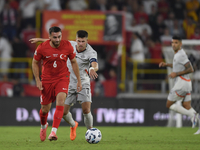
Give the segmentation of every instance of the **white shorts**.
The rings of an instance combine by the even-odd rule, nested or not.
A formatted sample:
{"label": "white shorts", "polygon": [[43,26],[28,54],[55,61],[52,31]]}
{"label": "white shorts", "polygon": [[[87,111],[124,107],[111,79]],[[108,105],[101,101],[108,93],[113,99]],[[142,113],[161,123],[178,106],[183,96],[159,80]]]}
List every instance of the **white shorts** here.
{"label": "white shorts", "polygon": [[173,101],[191,101],[191,93],[189,93],[179,90],[176,91],[172,89],[169,94],[168,96],[168,100]]}
{"label": "white shorts", "polygon": [[71,105],[74,105],[77,101],[81,104],[84,102],[92,102],[91,97],[91,89],[89,88],[83,88],[78,94],[76,91],[76,89],[70,89],[68,90],[68,94],[66,100],[65,99],[65,104],[73,106]]}
{"label": "white shorts", "polygon": [[168,100],[173,101],[191,101],[191,94],[192,88],[191,81],[183,78],[184,77],[179,76],[177,79],[177,81],[174,86],[171,90],[168,96]]}

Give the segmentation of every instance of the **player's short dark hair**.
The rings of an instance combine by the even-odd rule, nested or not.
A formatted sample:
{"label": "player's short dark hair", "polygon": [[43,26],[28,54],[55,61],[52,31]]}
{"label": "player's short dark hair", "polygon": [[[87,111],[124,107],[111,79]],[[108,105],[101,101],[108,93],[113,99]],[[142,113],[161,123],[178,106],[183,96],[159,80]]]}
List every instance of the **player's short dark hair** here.
{"label": "player's short dark hair", "polygon": [[51,27],[49,30],[49,34],[51,35],[52,32],[61,32],[61,29],[59,27],[55,26]]}
{"label": "player's short dark hair", "polygon": [[172,39],[177,40],[179,40],[181,43],[182,39],[180,36],[176,35],[175,34],[172,38]]}
{"label": "player's short dark hair", "polygon": [[88,35],[88,32],[84,30],[79,30],[79,32],[78,30],[76,34],[77,36],[77,37],[81,38],[85,38],[86,37],[87,39]]}

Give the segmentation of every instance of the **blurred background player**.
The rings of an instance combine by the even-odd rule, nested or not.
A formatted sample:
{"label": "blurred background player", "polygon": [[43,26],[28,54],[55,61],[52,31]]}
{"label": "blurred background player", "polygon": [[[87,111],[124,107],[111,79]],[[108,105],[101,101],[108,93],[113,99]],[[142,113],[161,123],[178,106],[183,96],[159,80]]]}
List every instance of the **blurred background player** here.
{"label": "blurred background player", "polygon": [[[96,79],[98,76],[96,72],[98,70],[97,55],[96,51],[88,44],[88,34],[87,32],[83,30],[78,30],[76,36],[76,42],[74,41],[70,41],[70,42],[73,47],[75,53],[76,51],[76,57],[79,68],[82,85],[82,89],[79,93],[76,89],[77,80],[71,65],[68,61],[67,65],[69,69],[70,73],[70,79],[68,95],[65,101],[64,114],[63,118],[66,122],[70,124],[71,128],[70,139],[73,140],[76,138],[76,129],[78,125],[78,123],[77,122],[73,120],[71,113],[69,111],[71,106],[76,103],[77,100],[81,104],[84,117],[84,122],[87,129],[92,128],[93,126],[93,117],[91,113],[91,101],[92,103],[91,97],[90,80],[89,75],[92,79]],[[48,39],[34,38],[29,40],[33,43],[40,41],[44,42]]]}
{"label": "blurred background player", "polygon": [[[190,79],[189,74],[190,73],[194,72],[192,65],[185,52],[181,47],[182,45],[182,39],[178,36],[173,36],[172,39],[172,47],[175,53],[172,64],[168,64],[164,62],[159,62],[159,67],[171,67],[173,68],[173,72],[169,75],[170,78],[175,79],[175,83],[168,96],[167,105],[166,103],[167,108],[168,108],[184,115],[186,115],[190,117],[192,122],[192,127],[194,128],[199,120],[199,115],[191,106],[191,98],[192,84]],[[175,102],[180,101],[182,102],[182,106],[175,103]],[[199,134],[200,132],[196,132],[195,134]]]}
{"label": "blurred background player", "polygon": [[[43,142],[46,138],[46,130],[48,126],[47,119],[48,113],[51,107],[52,103],[56,100],[56,108],[53,120],[53,123],[51,133],[48,138],[50,140],[57,140],[56,132],[60,124],[61,120],[63,116],[64,106],[64,102],[68,93],[69,77],[70,74],[66,65],[68,58],[70,59],[73,70],[77,78],[77,92],[81,91],[82,87],[81,82],[78,65],[75,56],[76,55],[72,46],[69,41],[62,40],[62,35],[60,27],[51,27],[49,30],[49,38],[51,39],[39,45],[35,52],[32,64],[33,73],[35,77],[37,87],[41,90],[41,94],[40,101],[41,105],[40,114],[41,125],[40,138]],[[39,61],[43,60],[41,82],[39,76]]]}

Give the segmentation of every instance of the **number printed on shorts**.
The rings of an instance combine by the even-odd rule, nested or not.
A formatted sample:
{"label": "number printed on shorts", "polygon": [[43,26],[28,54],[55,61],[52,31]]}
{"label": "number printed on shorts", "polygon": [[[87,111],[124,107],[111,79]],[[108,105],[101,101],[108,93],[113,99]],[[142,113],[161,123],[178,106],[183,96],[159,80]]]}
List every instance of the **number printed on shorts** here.
{"label": "number printed on shorts", "polygon": [[53,66],[55,69],[57,66],[56,61],[54,61]]}

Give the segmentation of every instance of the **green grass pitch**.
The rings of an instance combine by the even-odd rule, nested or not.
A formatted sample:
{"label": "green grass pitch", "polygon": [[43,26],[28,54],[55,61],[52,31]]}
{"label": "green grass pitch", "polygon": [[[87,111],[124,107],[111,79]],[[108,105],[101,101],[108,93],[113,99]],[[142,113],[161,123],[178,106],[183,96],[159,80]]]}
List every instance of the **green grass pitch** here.
{"label": "green grass pitch", "polygon": [[[190,127],[177,128],[157,127],[96,127],[102,131],[102,140],[97,144],[90,144],[86,142],[85,137],[86,127],[77,127],[77,136],[75,140],[71,141],[69,137],[70,131],[69,126],[65,127],[59,127],[57,132],[58,140],[50,142],[48,139],[43,142],[41,142],[39,137],[40,127],[17,127],[13,126],[7,127],[0,126],[0,150],[200,150],[200,135],[194,135],[193,133],[197,131],[197,128],[193,129]],[[47,139],[50,131],[52,127],[48,127],[47,131]]]}

